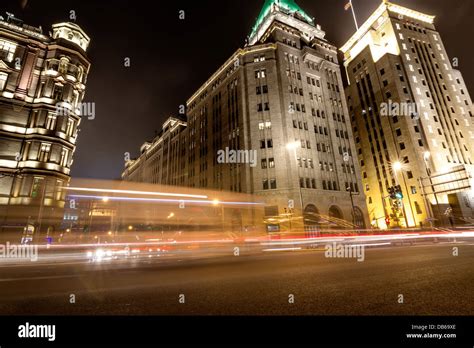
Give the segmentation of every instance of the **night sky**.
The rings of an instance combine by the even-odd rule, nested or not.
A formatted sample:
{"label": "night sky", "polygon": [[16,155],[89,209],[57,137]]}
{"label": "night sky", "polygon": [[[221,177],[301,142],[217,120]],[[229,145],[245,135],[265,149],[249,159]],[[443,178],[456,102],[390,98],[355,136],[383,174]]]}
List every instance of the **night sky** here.
{"label": "night sky", "polygon": [[[92,65],[87,85],[85,102],[96,102],[96,118],[92,120],[83,119],[72,172],[73,177],[94,178],[119,178],[124,166],[124,153],[129,152],[135,157],[142,143],[153,138],[155,133],[168,116],[177,114],[179,105],[184,104],[197,88],[243,44],[265,0],[242,0],[232,1],[202,0],[144,1],[106,0],[3,0],[0,11],[12,12],[28,25],[42,26],[45,33],[51,30],[51,24],[68,20],[70,10],[74,10],[77,16],[76,22],[92,39],[88,52]],[[395,3],[437,16],[435,24],[443,39],[450,58],[458,57],[461,71],[472,95],[474,91],[474,63],[472,65],[474,28],[474,0],[394,0]],[[352,35],[355,29],[350,11],[346,12],[343,8],[347,0],[295,0],[322,27],[328,40],[339,47]],[[353,0],[360,25],[377,7],[382,0]],[[124,57],[131,58],[131,68],[124,67]],[[185,10],[185,20],[179,20],[179,10]]]}

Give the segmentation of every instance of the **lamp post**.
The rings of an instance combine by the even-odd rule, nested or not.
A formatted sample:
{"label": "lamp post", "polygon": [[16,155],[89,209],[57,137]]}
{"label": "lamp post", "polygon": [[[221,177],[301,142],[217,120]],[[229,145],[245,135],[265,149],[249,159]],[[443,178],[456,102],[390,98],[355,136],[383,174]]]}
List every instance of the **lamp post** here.
{"label": "lamp post", "polygon": [[304,206],[301,185],[299,181],[300,179],[299,175],[297,158],[297,154],[296,149],[301,145],[296,141],[292,143],[288,143],[286,146],[288,150],[292,150],[294,154],[295,165],[296,171],[295,171],[298,175],[298,182],[299,194],[301,211],[303,222],[303,229],[304,227]]}
{"label": "lamp post", "polygon": [[[397,162],[393,163],[392,167],[394,171],[396,183],[399,185],[398,176],[398,172],[401,172],[402,177],[404,185],[410,207],[410,211],[412,215],[413,221],[414,222],[415,222],[415,218],[411,204],[410,195],[409,197],[408,187],[402,170],[403,166],[401,162],[397,161]],[[402,202],[403,211],[405,219],[406,227],[408,228],[409,226],[405,206],[403,203],[403,199]]]}
{"label": "lamp post", "polygon": [[353,226],[356,226],[355,221],[355,210],[353,198],[353,191],[351,187],[346,187],[346,191],[348,191],[350,195],[351,200],[352,214],[352,220]]}

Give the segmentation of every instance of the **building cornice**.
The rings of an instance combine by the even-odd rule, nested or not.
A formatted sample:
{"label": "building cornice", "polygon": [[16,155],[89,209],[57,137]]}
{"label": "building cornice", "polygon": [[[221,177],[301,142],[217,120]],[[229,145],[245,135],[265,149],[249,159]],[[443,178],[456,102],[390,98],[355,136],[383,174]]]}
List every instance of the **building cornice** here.
{"label": "building cornice", "polygon": [[386,12],[391,12],[399,14],[400,16],[404,16],[430,24],[434,23],[435,16],[429,15],[397,5],[384,0],[382,3],[372,14],[366,21],[340,49],[345,55],[362,37],[364,37],[381,15]]}

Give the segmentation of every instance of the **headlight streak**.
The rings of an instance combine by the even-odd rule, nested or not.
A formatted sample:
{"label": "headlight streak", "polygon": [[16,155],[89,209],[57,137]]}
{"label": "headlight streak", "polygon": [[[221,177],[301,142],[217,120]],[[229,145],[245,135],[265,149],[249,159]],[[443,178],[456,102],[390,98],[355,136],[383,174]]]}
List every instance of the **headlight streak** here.
{"label": "headlight streak", "polygon": [[178,197],[197,198],[206,199],[209,197],[206,195],[195,195],[185,194],[169,193],[161,192],[139,191],[127,190],[105,189],[88,188],[72,187],[66,187],[66,189],[70,191],[89,192],[113,193],[122,194],[145,195],[159,196]]}
{"label": "headlight streak", "polygon": [[[151,198],[131,197],[107,197],[109,201],[126,201],[149,202],[172,203],[178,203],[182,202],[186,203],[195,204],[216,205],[213,201],[203,200],[188,200],[166,199]],[[263,205],[263,203],[257,202],[233,202],[221,201],[218,205],[230,205],[234,206],[239,205],[248,205],[250,206]],[[78,195],[69,195],[69,197],[83,199],[93,199],[102,200],[104,197],[100,196]]]}

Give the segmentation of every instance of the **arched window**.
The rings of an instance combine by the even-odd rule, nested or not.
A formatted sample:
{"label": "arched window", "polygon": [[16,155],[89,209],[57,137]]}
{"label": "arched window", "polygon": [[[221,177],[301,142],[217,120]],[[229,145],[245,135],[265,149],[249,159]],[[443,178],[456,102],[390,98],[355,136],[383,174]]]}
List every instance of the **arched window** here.
{"label": "arched window", "polygon": [[341,211],[340,208],[334,205],[329,208],[329,217],[330,217],[338,219],[343,219],[343,216]]}
{"label": "arched window", "polygon": [[66,73],[68,69],[69,59],[66,57],[62,57],[60,58],[59,71],[61,73]]}
{"label": "arched window", "polygon": [[305,207],[304,214],[304,219],[305,225],[319,225],[320,223],[320,215],[318,210],[316,206],[312,204],[310,204]]}
{"label": "arched window", "polygon": [[365,228],[365,224],[363,214],[360,208],[356,207],[354,207],[354,222],[356,226],[361,228]]}

